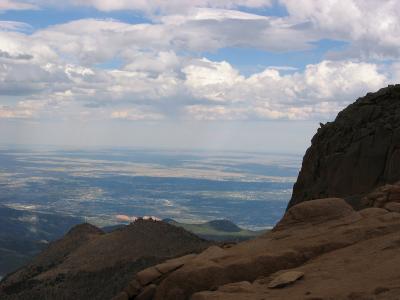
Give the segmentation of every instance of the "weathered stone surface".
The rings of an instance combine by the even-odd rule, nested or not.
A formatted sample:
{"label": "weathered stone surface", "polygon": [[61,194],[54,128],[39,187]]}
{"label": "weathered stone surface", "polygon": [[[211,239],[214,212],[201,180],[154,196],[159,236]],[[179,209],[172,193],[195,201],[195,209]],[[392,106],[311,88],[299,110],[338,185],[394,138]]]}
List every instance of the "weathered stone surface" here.
{"label": "weathered stone surface", "polygon": [[319,128],[312,140],[312,145],[306,152],[298,179],[294,186],[292,198],[287,208],[289,208],[301,202],[316,199],[332,197],[346,198],[356,209],[363,207],[360,198],[378,186],[388,183],[394,183],[400,179],[400,84],[382,89],[376,93],[371,93],[355,102],[339,113],[335,121],[326,124]]}
{"label": "weathered stone surface", "polygon": [[369,208],[367,208],[360,211],[359,212],[362,217],[372,217],[382,215],[387,213],[388,211],[385,209],[373,207]]}
{"label": "weathered stone surface", "polygon": [[379,219],[385,222],[391,222],[400,220],[400,213],[394,212],[388,212],[388,213],[379,217]]}
{"label": "weathered stone surface", "polygon": [[238,282],[225,285],[219,288],[219,291],[231,293],[252,293],[253,291],[253,289],[251,283],[247,281],[241,281],[243,282]]}
{"label": "weathered stone surface", "polygon": [[269,283],[268,288],[282,288],[290,284],[291,284],[300,279],[304,276],[304,272],[296,271],[288,271],[283,273],[282,273]]}
{"label": "weathered stone surface", "polygon": [[211,260],[219,257],[224,255],[226,253],[225,250],[217,246],[211,246],[196,257],[195,260],[199,261],[200,260],[206,259]]}
{"label": "weathered stone surface", "polygon": [[[398,232],[400,228],[400,214],[391,212],[378,208],[372,208],[367,216],[353,222],[348,222],[347,217],[320,223],[316,226],[310,223],[304,223],[304,226],[293,226],[281,231],[273,231],[255,240],[239,244],[227,250],[225,254],[212,262],[200,264],[193,261],[167,276],[159,285],[154,300],[232,300],[259,300],[272,299],[276,300],[319,299],[397,299],[400,292],[400,280],[398,272],[400,241]],[[299,283],[291,284],[283,291],[277,288],[270,288],[269,285],[279,287],[299,279],[302,274],[293,274],[292,271],[298,271],[306,274]]]}
{"label": "weathered stone surface", "polygon": [[140,283],[136,280],[132,280],[124,290],[128,295],[129,297],[133,297],[137,296],[140,292],[141,291],[141,287]]}
{"label": "weathered stone surface", "polygon": [[273,230],[281,230],[285,228],[290,227],[294,225],[304,223],[308,223],[315,224],[321,222],[325,222],[329,220],[338,219],[346,217],[350,217],[359,218],[358,214],[354,210],[353,208],[342,199],[338,198],[328,198],[326,199],[320,199],[301,203],[289,209],[286,213],[282,219],[276,226]]}
{"label": "weathered stone surface", "polygon": [[[382,284],[391,280],[400,286],[398,275],[398,268],[394,261],[400,261],[400,257],[397,253],[400,248],[398,231],[400,230],[400,214],[378,209],[379,212],[364,218],[341,199],[329,199],[325,201],[321,200],[307,202],[297,205],[302,210],[302,205],[321,206],[317,209],[308,209],[298,214],[297,223],[292,223],[281,230],[273,230],[256,239],[238,244],[222,251],[215,248],[216,255],[209,256],[201,254],[178,269],[164,276],[158,285],[154,300],[184,300],[188,299],[203,300],[243,300],[278,299],[282,300],[297,299],[311,289],[313,298],[319,296],[323,299],[346,299],[347,295],[356,288],[368,292],[375,287],[365,283]],[[292,285],[283,292],[278,289],[269,289],[270,277],[280,271],[298,268],[306,274],[301,283]],[[239,289],[235,283],[248,281],[252,285],[244,284]],[[326,221],[321,216],[323,211],[328,211]],[[331,290],[331,282],[336,287]],[[307,222],[307,217],[314,221]],[[367,275],[360,277],[360,272]],[[331,219],[334,215],[339,217]]]}
{"label": "weathered stone surface", "polygon": [[400,203],[398,202],[390,202],[388,203],[383,207],[387,210],[391,212],[393,212],[400,213]]}
{"label": "weathered stone surface", "polygon": [[145,287],[143,291],[134,299],[136,300],[152,300],[154,296],[157,286],[154,284],[150,284],[149,286]]}
{"label": "weathered stone surface", "polygon": [[165,274],[177,269],[183,265],[184,265],[184,263],[178,262],[167,262],[160,264],[155,266],[155,267],[160,273]]}
{"label": "weathered stone surface", "polygon": [[159,278],[162,274],[154,267],[150,267],[137,273],[136,276],[136,280],[143,286],[144,286],[154,281]]}
{"label": "weathered stone surface", "polygon": [[[247,281],[243,281],[241,282],[231,283],[218,288],[218,292],[225,293],[231,296],[232,300],[233,298],[234,300],[236,295],[247,295],[245,296],[249,298],[247,299],[252,299],[252,294],[254,293],[254,289],[251,283]],[[212,292],[204,291],[206,292],[202,292],[196,293],[189,299],[192,300],[203,300],[210,299],[210,295],[212,295]]]}
{"label": "weathered stone surface", "polygon": [[364,206],[371,207],[377,207],[384,208],[387,203],[394,202],[400,203],[400,182],[396,182],[395,184],[388,184],[377,188],[363,197],[361,201]]}
{"label": "weathered stone surface", "polygon": [[182,266],[188,261],[192,259],[197,256],[194,254],[190,254],[185,256],[174,259],[171,259],[167,261],[166,262],[155,266],[156,269],[163,274],[168,273]]}

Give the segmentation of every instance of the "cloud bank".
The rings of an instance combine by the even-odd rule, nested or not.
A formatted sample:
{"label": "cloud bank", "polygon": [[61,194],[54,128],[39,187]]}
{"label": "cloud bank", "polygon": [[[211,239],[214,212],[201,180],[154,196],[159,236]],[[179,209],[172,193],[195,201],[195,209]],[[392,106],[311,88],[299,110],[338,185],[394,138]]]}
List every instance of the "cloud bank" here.
{"label": "cloud bank", "polygon": [[[112,19],[80,19],[25,33],[28,24],[11,21],[0,21],[0,119],[41,119],[133,121],[192,120],[202,121],[223,120],[316,120],[332,118],[339,110],[359,96],[399,80],[400,68],[398,61],[400,57],[400,3],[396,1],[327,0],[281,1],[257,0],[135,1],[76,0],[64,3],[72,7],[91,6],[102,11],[130,10],[143,12],[149,18],[147,23],[132,24]],[[286,66],[272,66],[246,75],[236,66],[227,60],[213,60],[206,57],[205,53],[234,48],[255,49],[269,53],[311,51],[323,40],[341,41],[347,45],[343,49],[325,52],[320,61],[307,65],[300,69]],[[59,5],[50,1],[8,1],[0,3],[0,10],[33,9]],[[287,16],[276,16],[256,13],[257,9],[271,8],[279,2],[287,11]],[[252,14],[242,8],[256,9]]]}

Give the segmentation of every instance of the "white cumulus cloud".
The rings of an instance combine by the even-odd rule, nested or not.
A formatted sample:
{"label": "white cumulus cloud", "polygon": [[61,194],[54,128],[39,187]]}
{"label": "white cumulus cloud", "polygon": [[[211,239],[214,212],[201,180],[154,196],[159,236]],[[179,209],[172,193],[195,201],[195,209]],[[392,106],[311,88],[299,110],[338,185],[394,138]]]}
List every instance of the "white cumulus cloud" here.
{"label": "white cumulus cloud", "polygon": [[24,1],[8,0],[1,0],[0,3],[0,13],[1,11],[12,10],[27,10],[38,9],[38,6],[29,2]]}
{"label": "white cumulus cloud", "polygon": [[71,2],[76,5],[89,5],[103,11],[124,10],[136,10],[148,12],[169,12],[184,11],[191,8],[200,7],[223,8],[250,7],[255,8],[266,7],[272,5],[272,0],[216,0],[212,1],[208,0],[172,0],[168,1],[160,0],[72,0]]}
{"label": "white cumulus cloud", "polygon": [[[264,16],[241,11],[241,7],[264,7],[270,5],[270,1],[255,0],[187,1],[94,1],[75,1],[73,5],[91,5],[106,11],[126,9],[154,12],[149,23],[133,24],[111,19],[83,19],[55,25],[29,33],[25,32],[28,24],[9,21],[0,21],[0,102],[0,118],[102,118],[131,121],[177,119],[215,120],[296,119],[329,118],[350,102],[362,95],[400,79],[400,39],[399,2],[387,0],[378,1],[366,0],[307,0],[301,1],[279,0],[288,9],[288,17]],[[270,66],[247,76],[231,63],[202,58],[204,52],[230,48],[247,48],[275,52],[309,50],[320,39],[333,39],[347,42],[349,46],[343,51],[326,55],[318,62],[307,65],[304,69],[287,66]],[[27,9],[50,3],[45,1],[29,2],[5,1],[2,10],[26,5]],[[389,58],[394,61],[389,64],[384,61]]]}
{"label": "white cumulus cloud", "polygon": [[343,57],[355,57],[381,59],[398,59],[400,55],[400,39],[398,38],[400,34],[400,2],[396,0],[306,0],[300,1],[296,0],[280,0],[281,4],[285,5],[291,18],[310,23],[314,30],[318,30],[321,37],[343,40],[350,43],[350,49],[339,56]]}

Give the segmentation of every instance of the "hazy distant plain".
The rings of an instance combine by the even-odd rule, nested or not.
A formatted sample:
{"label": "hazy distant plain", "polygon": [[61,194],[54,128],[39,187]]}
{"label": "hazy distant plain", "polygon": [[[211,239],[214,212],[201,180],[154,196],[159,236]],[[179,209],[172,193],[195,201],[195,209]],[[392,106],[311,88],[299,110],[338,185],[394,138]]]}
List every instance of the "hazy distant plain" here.
{"label": "hazy distant plain", "polygon": [[105,225],[117,223],[123,218],[148,215],[164,218],[171,218],[184,222],[199,222],[215,219],[229,219],[242,226],[249,228],[263,228],[273,225],[281,216],[291,195],[291,190],[299,168],[301,157],[293,155],[277,155],[258,153],[226,153],[194,151],[163,151],[120,149],[63,150],[42,148],[30,149],[3,147],[0,151],[0,203],[13,208],[42,212],[52,212],[82,217],[98,225]]}

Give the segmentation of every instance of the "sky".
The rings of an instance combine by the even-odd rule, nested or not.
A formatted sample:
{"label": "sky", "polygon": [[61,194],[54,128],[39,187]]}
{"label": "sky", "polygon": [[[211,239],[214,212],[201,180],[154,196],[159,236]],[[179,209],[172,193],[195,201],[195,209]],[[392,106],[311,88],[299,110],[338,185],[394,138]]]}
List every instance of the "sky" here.
{"label": "sky", "polygon": [[400,81],[400,2],[396,0],[131,0],[0,0],[0,144],[78,146],[104,146],[257,151],[268,152],[302,153],[307,147],[320,122],[332,121],[339,111],[368,92]]}

